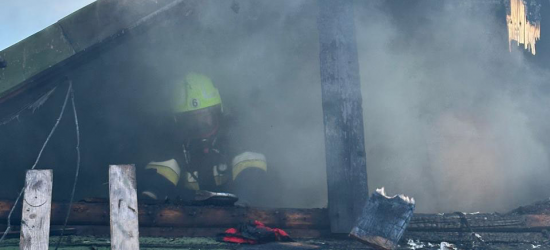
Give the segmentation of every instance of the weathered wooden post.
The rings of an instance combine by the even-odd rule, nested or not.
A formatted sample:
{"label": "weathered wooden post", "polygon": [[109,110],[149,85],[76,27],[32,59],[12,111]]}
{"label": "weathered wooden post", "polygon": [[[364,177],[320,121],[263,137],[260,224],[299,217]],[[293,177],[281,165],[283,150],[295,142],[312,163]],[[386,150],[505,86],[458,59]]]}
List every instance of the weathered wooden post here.
{"label": "weathered wooden post", "polygon": [[20,244],[20,249],[25,250],[44,250],[48,249],[49,242],[50,224],[51,199],[52,195],[52,181],[53,177],[52,170],[27,170],[26,177],[21,225]]}
{"label": "weathered wooden post", "polygon": [[138,213],[136,188],[135,169],[134,165],[111,165],[109,169],[109,181],[110,203],[110,220],[111,242],[111,248],[114,250],[130,250],[139,249]]}
{"label": "weathered wooden post", "polygon": [[366,166],[366,157],[364,145],[363,114],[358,61],[352,0],[318,0],[319,9],[318,24],[320,47],[320,65],[325,133],[326,165],[327,171],[329,213],[332,233],[349,233],[368,197],[368,192]]}

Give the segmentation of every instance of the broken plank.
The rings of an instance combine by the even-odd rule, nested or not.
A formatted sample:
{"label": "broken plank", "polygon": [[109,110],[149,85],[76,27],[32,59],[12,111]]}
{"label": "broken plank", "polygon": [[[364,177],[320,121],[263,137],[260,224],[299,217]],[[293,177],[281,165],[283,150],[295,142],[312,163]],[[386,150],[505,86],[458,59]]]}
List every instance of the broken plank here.
{"label": "broken plank", "polygon": [[367,202],[363,212],[350,234],[351,237],[355,238],[364,243],[380,249],[394,249],[398,247],[398,243],[402,236],[413,214],[415,206],[414,200],[402,195],[391,197],[386,195],[383,188],[376,190]]}
{"label": "broken plank", "polygon": [[27,250],[42,250],[48,249],[49,242],[51,201],[52,195],[52,170],[28,170],[26,174],[26,180],[24,194],[22,216],[20,238],[20,249]]}
{"label": "broken plank", "polygon": [[111,165],[109,169],[109,182],[110,204],[111,247],[114,250],[139,249],[138,209],[137,202],[135,171],[134,165]]}

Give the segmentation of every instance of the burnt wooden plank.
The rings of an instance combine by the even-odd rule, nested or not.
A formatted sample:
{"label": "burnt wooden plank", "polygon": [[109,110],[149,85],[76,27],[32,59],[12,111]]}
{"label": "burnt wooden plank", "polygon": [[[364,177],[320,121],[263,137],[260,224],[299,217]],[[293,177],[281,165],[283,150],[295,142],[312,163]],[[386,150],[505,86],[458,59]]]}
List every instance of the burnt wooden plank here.
{"label": "burnt wooden plank", "polygon": [[[170,204],[140,204],[138,210],[140,226],[149,227],[162,227],[169,228],[173,227],[190,228],[196,227],[213,228],[227,228],[251,220],[258,220],[265,222],[267,226],[288,229],[326,229],[330,228],[327,209],[281,209],[238,207],[211,207],[189,206]],[[550,229],[550,214],[516,214],[480,213],[464,215],[472,229],[477,232],[539,232]],[[415,214],[407,227],[407,231],[443,232],[448,231],[456,232],[467,231],[466,227],[461,220],[459,215],[452,213],[450,214]],[[68,225],[109,225],[109,203],[98,203],[76,202],[71,206],[71,216]],[[62,225],[68,208],[68,203],[52,203],[51,220],[51,225]],[[13,205],[13,201],[0,201],[0,223],[6,221],[9,211]],[[12,216],[12,221],[17,222],[21,220],[21,211],[17,209]]]}
{"label": "burnt wooden plank", "polygon": [[[534,244],[548,243],[550,239],[547,233],[541,232],[476,232],[486,243],[536,243]],[[456,243],[471,243],[476,241],[470,232],[431,232],[409,231],[405,233],[405,234],[401,243],[405,243],[408,239],[417,240],[424,242],[440,243],[441,241]]]}
{"label": "burnt wooden plank", "polygon": [[448,214],[415,214],[412,219],[407,230],[412,231],[466,231],[467,229],[465,224],[461,217],[465,218],[472,230],[477,231],[539,231],[550,227],[550,215],[540,214],[524,214],[526,215],[512,214],[484,213],[474,214],[466,214],[460,215],[457,213],[452,213]]}
{"label": "burnt wooden plank", "polygon": [[137,204],[136,183],[135,176],[135,167],[132,165],[111,165],[109,169],[110,213],[111,239],[111,248],[116,250],[139,249],[138,207]]}
{"label": "burnt wooden plank", "polygon": [[50,228],[50,215],[52,192],[52,170],[28,170],[26,174],[26,179],[23,204],[22,217],[20,236],[20,249],[27,250],[43,250],[48,249]]}
{"label": "burnt wooden plank", "polygon": [[413,215],[415,204],[414,200],[402,195],[391,197],[386,196],[383,188],[376,190],[367,202],[361,216],[358,220],[355,227],[351,231],[350,235],[362,242],[380,249],[395,249]]}
{"label": "burnt wooden plank", "polygon": [[[229,228],[225,227],[148,227],[140,226],[139,230],[140,238],[145,237],[162,237],[166,238],[189,237],[215,237]],[[90,225],[82,225],[76,226],[72,225],[70,234],[81,236],[92,236],[103,237],[111,235],[109,226],[97,225],[92,226]],[[306,239],[316,238],[331,237],[330,231],[327,227],[326,229],[285,229],[286,232],[294,238],[308,238]],[[55,233],[57,232],[53,228],[50,232]]]}
{"label": "burnt wooden plank", "polygon": [[364,143],[364,136],[362,102],[353,10],[353,2],[349,0],[334,1],[330,0],[319,0],[318,5],[319,9],[318,24],[320,48],[320,63],[323,115],[325,130],[325,147],[328,188],[329,212],[332,233],[349,233],[368,197],[366,158]]}
{"label": "burnt wooden plank", "polygon": [[[277,209],[242,207],[216,207],[184,206],[169,204],[140,204],[138,209],[140,226],[159,227],[212,227],[227,228],[251,220],[259,220],[271,227],[301,229],[324,229],[329,228],[328,213],[326,209]],[[109,225],[109,203],[97,203],[75,202],[71,208],[71,216],[68,223],[70,225]],[[68,207],[68,203],[58,203],[54,202],[52,205],[52,210],[51,225],[59,225],[63,223]],[[13,203],[12,201],[0,201],[0,222],[5,220]],[[21,214],[16,211],[11,218],[15,223],[20,218]]]}

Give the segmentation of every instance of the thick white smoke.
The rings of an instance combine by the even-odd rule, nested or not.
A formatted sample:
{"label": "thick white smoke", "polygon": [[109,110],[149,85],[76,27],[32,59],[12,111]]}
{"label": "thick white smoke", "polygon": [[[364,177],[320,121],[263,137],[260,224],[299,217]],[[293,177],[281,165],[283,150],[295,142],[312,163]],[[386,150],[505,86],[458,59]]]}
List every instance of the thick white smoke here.
{"label": "thick white smoke", "polygon": [[[548,95],[538,90],[549,74],[526,62],[524,57],[530,55],[515,48],[512,54],[508,52],[505,16],[496,15],[500,4],[462,4],[446,1],[442,4],[435,1],[420,1],[408,6],[394,6],[393,13],[383,6],[384,2],[371,3],[356,11],[363,93],[369,178],[371,188],[385,185],[392,192],[403,192],[416,198],[419,211],[445,211],[464,210],[505,211],[515,206],[548,196],[550,169],[548,158],[548,146],[544,145],[537,131],[548,124],[540,116],[548,112],[541,109],[548,103]],[[405,12],[405,19],[397,16]]]}
{"label": "thick white smoke", "polygon": [[[401,193],[414,197],[419,212],[475,211],[502,211],[549,196],[550,181],[548,121],[550,98],[544,86],[550,74],[527,60],[531,55],[514,46],[511,54],[508,50],[506,16],[502,5],[489,1],[356,1],[356,25],[362,85],[369,187],[372,192],[383,185],[390,194]],[[281,207],[321,207],[326,205],[326,171],[320,82],[316,0],[289,0],[271,1],[243,0],[221,1],[202,1],[192,13],[174,13],[143,34],[135,36],[72,72],[79,106],[87,115],[82,115],[83,153],[83,171],[90,176],[88,183],[101,183],[98,166],[106,166],[114,161],[128,163],[151,160],[145,156],[162,130],[157,120],[168,112],[161,93],[190,70],[208,74],[220,90],[226,114],[232,119],[230,134],[233,146],[243,151],[254,151],[266,154],[269,168],[269,181],[256,190],[265,194],[265,199],[254,204]],[[90,189],[80,189],[82,197],[107,194],[90,184]],[[37,123],[36,127],[50,127]],[[61,157],[62,153],[51,153]]]}

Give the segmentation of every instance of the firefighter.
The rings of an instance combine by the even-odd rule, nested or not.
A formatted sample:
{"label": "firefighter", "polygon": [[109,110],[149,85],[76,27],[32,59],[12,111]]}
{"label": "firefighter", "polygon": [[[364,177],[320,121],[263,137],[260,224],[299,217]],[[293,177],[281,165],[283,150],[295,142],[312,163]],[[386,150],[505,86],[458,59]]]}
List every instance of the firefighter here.
{"label": "firefighter", "polygon": [[145,168],[145,188],[142,193],[143,197],[159,200],[178,196],[184,200],[204,200],[214,197],[220,198],[235,197],[230,193],[218,193],[231,191],[248,196],[252,191],[253,187],[243,188],[234,182],[254,182],[250,179],[258,180],[259,175],[265,174],[267,170],[266,158],[263,154],[251,152],[241,152],[237,154],[227,144],[227,133],[221,97],[218,90],[207,76],[195,73],[189,73],[182,81],[177,83],[173,91],[171,127],[170,131],[175,142],[168,151],[171,154],[159,160],[150,162]]}

